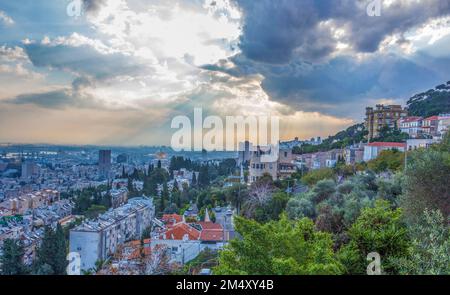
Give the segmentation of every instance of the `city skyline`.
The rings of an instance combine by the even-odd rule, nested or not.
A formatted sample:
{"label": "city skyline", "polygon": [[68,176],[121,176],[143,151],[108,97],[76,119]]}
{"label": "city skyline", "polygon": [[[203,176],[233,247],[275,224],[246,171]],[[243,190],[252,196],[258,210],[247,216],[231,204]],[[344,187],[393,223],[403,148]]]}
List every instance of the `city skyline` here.
{"label": "city skyline", "polygon": [[331,135],[353,124],[363,122],[365,107],[379,103],[404,105],[411,95],[448,81],[447,70],[450,65],[450,4],[440,1],[383,1],[381,16],[369,17],[366,12],[367,1],[284,1],[277,4],[273,1],[228,0],[144,1],[138,0],[84,1],[82,15],[71,15],[66,10],[71,1],[0,1],[0,142],[96,145],[169,145],[171,136],[170,121],[177,115],[191,116],[195,107],[202,107],[206,113],[219,116],[274,115],[280,117],[281,140]]}

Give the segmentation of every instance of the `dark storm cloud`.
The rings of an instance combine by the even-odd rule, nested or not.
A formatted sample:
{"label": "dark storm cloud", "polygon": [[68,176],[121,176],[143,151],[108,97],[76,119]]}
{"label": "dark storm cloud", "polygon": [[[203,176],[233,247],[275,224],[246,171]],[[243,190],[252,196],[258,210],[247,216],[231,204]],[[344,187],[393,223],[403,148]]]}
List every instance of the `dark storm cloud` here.
{"label": "dark storm cloud", "polygon": [[84,8],[85,12],[89,14],[89,13],[93,13],[93,14],[97,13],[100,8],[105,4],[107,0],[83,0]]}
{"label": "dark storm cloud", "polygon": [[45,67],[73,72],[85,76],[89,76],[98,79],[106,79],[117,76],[124,75],[133,75],[138,73],[144,69],[144,65],[140,64],[132,58],[119,53],[109,54],[104,54],[99,52],[90,46],[84,45],[76,47],[64,45],[29,44],[25,46],[25,50],[33,65],[37,67]]}
{"label": "dark storm cloud", "polygon": [[[381,43],[386,37],[396,34],[399,46],[408,42],[403,34],[433,19],[448,15],[450,11],[450,1],[431,0],[427,1],[401,1],[383,9],[380,17],[368,17],[366,10],[369,0],[288,0],[270,1],[235,0],[243,12],[244,20],[243,33],[240,39],[241,54],[215,64],[204,66],[207,70],[224,72],[236,77],[259,74],[264,77],[262,87],[272,100],[277,101],[289,106],[294,110],[315,111],[331,115],[349,117],[360,119],[365,106],[376,103],[382,99],[391,99],[397,102],[403,102],[412,95],[448,80],[448,70],[450,66],[450,56],[442,50],[438,51],[434,48],[446,48],[442,43],[449,44],[449,40],[437,42],[432,48],[426,48],[406,57],[396,54],[390,54],[378,52]],[[353,52],[336,54],[336,46],[338,41],[349,44]],[[330,28],[342,28],[347,33],[338,40],[333,37]],[[355,53],[373,53],[361,59],[355,58]]]}
{"label": "dark storm cloud", "polygon": [[347,28],[348,32],[345,42],[349,43],[357,52],[375,52],[385,37],[395,33],[400,34],[433,18],[449,15],[450,11],[450,1],[435,0],[423,1],[402,1],[382,10],[382,15],[378,17],[369,17],[365,11],[369,0],[281,0],[277,1],[267,0],[234,0],[242,10],[244,17],[243,34],[240,41],[240,46],[245,56],[253,60],[268,63],[286,63],[296,58],[313,61],[326,57],[335,50],[336,42],[329,30],[320,25],[322,21],[332,21],[335,26]]}
{"label": "dark storm cloud", "polygon": [[280,102],[289,106],[294,110],[312,111],[337,116],[343,116],[359,118],[364,106],[375,103],[380,99],[392,99],[405,100],[415,93],[429,88],[448,80],[448,68],[450,68],[450,58],[434,59],[421,52],[409,60],[395,55],[374,56],[359,62],[348,56],[338,57],[320,64],[316,64],[300,61],[295,61],[282,65],[278,64],[256,63],[242,55],[231,59],[235,66],[230,68],[225,66],[226,62],[222,61],[214,65],[208,65],[203,68],[213,71],[223,72],[236,77],[243,77],[249,75],[260,74],[264,77],[262,87],[272,100]]}
{"label": "dark storm cloud", "polygon": [[20,95],[14,98],[3,101],[12,104],[30,104],[50,109],[63,109],[69,107],[93,107],[96,105],[92,97],[82,95],[75,91],[75,92],[70,89],[62,89],[58,90],[40,93],[32,93]]}

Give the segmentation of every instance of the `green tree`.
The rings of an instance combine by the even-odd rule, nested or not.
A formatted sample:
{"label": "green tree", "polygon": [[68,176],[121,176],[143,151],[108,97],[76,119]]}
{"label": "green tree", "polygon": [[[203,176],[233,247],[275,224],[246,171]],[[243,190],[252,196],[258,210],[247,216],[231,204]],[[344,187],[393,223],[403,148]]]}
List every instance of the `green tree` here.
{"label": "green tree", "polygon": [[426,208],[441,211],[445,218],[450,217],[450,187],[449,183],[450,167],[450,150],[449,135],[447,135],[441,144],[429,149],[423,150],[419,150],[412,152],[408,158],[408,163],[405,175],[403,194],[400,203],[405,210],[408,220],[413,221],[417,219]]}
{"label": "green tree", "polygon": [[62,275],[66,274],[67,260],[66,261],[67,255],[67,251],[65,235],[64,231],[61,225],[58,223],[56,228],[55,235],[55,244],[54,263],[53,268],[55,272],[55,274]]}
{"label": "green tree", "polygon": [[3,254],[0,258],[0,275],[20,275],[27,274],[27,267],[23,264],[24,250],[23,244],[19,240],[7,239],[3,241],[3,246],[2,248]]}
{"label": "green tree", "polygon": [[160,212],[164,212],[164,211],[166,208],[166,204],[169,198],[169,193],[167,183],[168,182],[164,182],[163,187],[161,194],[160,201]]}
{"label": "green tree", "polygon": [[313,201],[317,204],[322,202],[323,201],[328,199],[334,195],[336,191],[336,184],[333,180],[329,179],[325,179],[317,182],[312,191],[313,193]]}
{"label": "green tree", "polygon": [[154,169],[154,165],[153,164],[149,164],[147,174],[147,176],[150,176],[152,173]]}
{"label": "green tree", "polygon": [[300,195],[302,196],[297,196],[289,200],[286,207],[286,211],[289,218],[295,220],[305,218],[303,217],[314,218],[315,216],[315,208],[313,202],[308,198],[304,195]]}
{"label": "green tree", "polygon": [[226,201],[230,203],[236,208],[237,214],[241,213],[241,209],[242,205],[248,197],[249,195],[248,186],[244,184],[236,184],[226,189],[225,192]]}
{"label": "green tree", "polygon": [[378,173],[386,171],[397,172],[404,168],[404,160],[405,154],[395,149],[393,150],[386,150],[382,151],[376,159],[372,160],[367,163],[368,168]]}
{"label": "green tree", "polygon": [[313,186],[318,182],[325,179],[335,179],[335,173],[332,169],[328,168],[324,168],[324,169],[313,170],[308,173],[302,177],[301,181],[309,186]]}
{"label": "green tree", "polygon": [[403,257],[392,262],[400,264],[400,274],[417,275],[450,275],[450,231],[449,226],[440,211],[436,210],[432,211],[426,210],[422,216],[420,221],[408,230],[412,239],[410,250],[410,257],[407,258]]}
{"label": "green tree", "polygon": [[280,191],[273,194],[269,201],[263,207],[256,211],[256,215],[255,218],[257,221],[264,222],[271,220],[278,220],[280,216],[285,210],[287,204],[289,200],[289,194]]}
{"label": "green tree", "polygon": [[127,184],[127,188],[129,193],[132,193],[134,191],[134,187],[133,182],[131,177],[128,177]]}
{"label": "green tree", "polygon": [[203,165],[200,169],[198,177],[198,182],[199,186],[204,187],[208,186],[210,183],[209,166],[210,165]]}
{"label": "green tree", "polygon": [[44,230],[44,235],[40,246],[37,250],[37,257],[33,269],[36,274],[45,270],[46,274],[58,275],[62,275],[66,273],[66,268],[67,264],[66,257],[66,243],[63,229],[59,224],[55,232],[50,226],[46,226]]}
{"label": "green tree", "polygon": [[214,270],[214,274],[225,275],[233,274],[250,275],[283,275],[306,274],[340,274],[343,266],[336,260],[332,247],[331,234],[315,231],[313,222],[306,218],[295,222],[288,220],[284,214],[279,221],[271,221],[265,224],[261,224],[255,221],[245,219],[241,217],[236,217],[236,229],[243,239],[235,239],[220,253],[219,264]]}
{"label": "green tree", "polygon": [[192,181],[192,186],[196,187],[195,186],[197,185],[197,181],[196,172],[193,172]]}
{"label": "green tree", "polygon": [[107,208],[105,206],[93,204],[93,205],[86,210],[85,215],[87,218],[92,219],[96,218],[101,214],[102,214],[107,211]]}
{"label": "green tree", "polygon": [[402,213],[401,209],[391,209],[388,201],[378,200],[373,208],[364,208],[361,214],[349,230],[348,233],[350,239],[349,243],[341,248],[339,254],[340,259],[346,268],[346,273],[351,274],[365,274],[368,263],[366,259],[368,254],[372,252],[378,252],[382,259],[381,270],[385,273],[395,274],[399,272],[398,266],[391,261],[408,255],[408,247],[409,241],[406,227],[402,221]]}

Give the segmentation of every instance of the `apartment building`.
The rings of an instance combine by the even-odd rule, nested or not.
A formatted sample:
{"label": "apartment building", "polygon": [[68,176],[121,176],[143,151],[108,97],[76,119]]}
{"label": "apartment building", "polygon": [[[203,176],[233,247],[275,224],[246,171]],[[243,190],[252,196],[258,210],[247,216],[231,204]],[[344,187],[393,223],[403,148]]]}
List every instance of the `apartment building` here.
{"label": "apartment building", "polygon": [[423,118],[421,117],[414,116],[412,117],[406,117],[399,120],[399,124],[398,124],[401,131],[408,134],[411,138],[415,138],[419,137],[422,133],[423,132],[422,127]]}
{"label": "apartment building", "polygon": [[349,146],[345,148],[344,155],[345,161],[347,165],[352,165],[363,162],[364,154],[364,148],[365,144],[360,143],[355,145]]}
{"label": "apartment building", "polygon": [[381,104],[377,104],[375,108],[369,107],[366,108],[365,126],[368,131],[368,139],[370,140],[379,136],[379,132],[383,127],[387,126],[391,128],[395,127],[398,120],[403,118],[407,116],[407,110],[402,109],[401,105],[390,105],[386,106]]}
{"label": "apartment building", "polygon": [[238,166],[248,164],[251,158],[251,154],[252,144],[248,141],[243,142],[239,143],[238,157],[237,162]]}
{"label": "apartment building", "polygon": [[70,252],[78,252],[81,257],[81,269],[86,270],[95,267],[95,262],[99,260],[105,260],[116,251],[118,246],[123,244],[128,241],[140,238],[144,229],[150,226],[155,214],[155,209],[152,198],[142,197],[128,200],[128,203],[118,208],[111,210],[100,216],[95,220],[88,221],[75,228],[70,231]]}
{"label": "apartment building", "polygon": [[20,195],[16,197],[11,198],[1,203],[0,204],[0,208],[4,208],[10,210],[12,214],[16,214],[23,215],[27,211],[31,209],[35,209],[44,206],[48,206],[60,200],[60,193],[55,190],[42,190],[36,192],[25,194]]}
{"label": "apartment building", "polygon": [[113,208],[117,208],[125,204],[127,204],[126,203],[128,199],[128,190],[126,187],[122,187],[122,188],[110,190],[111,200],[111,204]]}
{"label": "apartment building", "polygon": [[249,175],[249,182],[252,183],[256,181],[260,178],[265,175],[270,175],[273,180],[282,179],[288,177],[297,171],[296,166],[294,162],[294,157],[292,153],[292,149],[286,146],[282,145],[279,148],[278,158],[276,161],[268,162],[263,161],[263,155],[271,153],[260,147],[257,147],[256,151],[252,151],[250,156]]}
{"label": "apartment building", "polygon": [[423,119],[422,124],[422,131],[423,133],[431,136],[435,136],[437,133],[438,126],[439,120],[439,116],[433,116]]}
{"label": "apartment building", "polygon": [[385,150],[397,150],[403,152],[405,151],[407,146],[406,143],[390,142],[373,142],[371,143],[370,143],[364,147],[364,161],[367,162],[371,160],[376,159],[381,152]]}
{"label": "apartment building", "polygon": [[340,158],[344,159],[345,154],[345,150],[341,149],[334,149],[329,151],[312,153],[308,154],[304,154],[299,156],[297,156],[297,160],[298,166],[304,167],[308,169],[313,170],[325,168],[331,168],[335,166]]}
{"label": "apartment building", "polygon": [[267,174],[271,176],[274,180],[278,178],[277,174],[278,170],[278,161],[266,162],[262,162],[262,156],[266,154],[270,153],[270,151],[266,151],[258,146],[256,151],[251,151],[250,159],[249,174],[249,182],[251,183],[255,182],[264,175]]}
{"label": "apartment building", "polygon": [[442,137],[445,133],[450,131],[450,114],[440,114],[439,117],[438,125],[437,130],[437,135],[442,138]]}
{"label": "apartment building", "polygon": [[39,167],[36,163],[30,162],[23,162],[21,166],[21,177],[24,178],[30,178],[38,176],[39,172]]}
{"label": "apartment building", "polygon": [[407,150],[410,151],[422,148],[428,148],[432,145],[438,142],[437,140],[433,139],[408,139],[407,142]]}
{"label": "apartment building", "polygon": [[111,150],[100,150],[99,153],[98,168],[99,166],[99,173],[101,177],[108,178],[110,177],[111,167],[112,167],[111,160]]}

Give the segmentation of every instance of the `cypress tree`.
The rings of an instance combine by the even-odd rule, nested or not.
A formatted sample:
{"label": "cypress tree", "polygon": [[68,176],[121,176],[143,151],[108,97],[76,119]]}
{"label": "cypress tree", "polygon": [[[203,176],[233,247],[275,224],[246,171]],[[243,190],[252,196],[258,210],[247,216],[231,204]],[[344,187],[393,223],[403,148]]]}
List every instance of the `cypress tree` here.
{"label": "cypress tree", "polygon": [[166,200],[168,199],[169,195],[167,184],[167,182],[164,182],[163,187],[162,193],[161,194],[160,211],[160,212],[164,212],[166,205]]}
{"label": "cypress tree", "polygon": [[179,191],[178,184],[175,178],[174,181],[173,185],[172,194],[174,192],[178,192]]}
{"label": "cypress tree", "polygon": [[122,178],[126,178],[125,168],[123,164],[122,169]]}
{"label": "cypress tree", "polygon": [[55,234],[51,227],[46,226],[44,230],[44,235],[40,246],[37,250],[37,258],[33,267],[35,269],[34,273],[38,273],[41,268],[45,265],[49,265],[45,267],[48,268],[47,274],[52,274],[50,275],[56,274],[54,266],[55,264],[54,254],[57,252],[57,246]]}
{"label": "cypress tree", "polygon": [[152,165],[150,162],[148,169],[147,175],[150,176],[154,169],[153,163]]}
{"label": "cypress tree", "polygon": [[127,188],[130,194],[133,190],[134,190],[132,181],[131,177],[128,177]]}
{"label": "cypress tree", "polygon": [[23,262],[24,252],[24,248],[22,242],[11,239],[6,239],[3,244],[2,251],[3,249],[3,254],[0,258],[0,262],[1,266],[0,273],[2,275],[21,275],[27,273],[26,267]]}
{"label": "cypress tree", "polygon": [[192,180],[192,184],[194,187],[197,183],[197,180],[196,173],[194,170]]}
{"label": "cypress tree", "polygon": [[61,225],[58,222],[54,237],[55,243],[54,263],[53,267],[55,274],[59,275],[63,275],[66,274],[67,261],[66,258],[67,256],[65,234],[64,236],[64,231]]}
{"label": "cypress tree", "polygon": [[55,232],[50,226],[46,226],[44,232],[44,236],[41,244],[37,251],[37,259],[34,266],[34,273],[38,274],[57,275],[62,275],[66,274],[66,268],[67,264],[66,257],[67,253],[66,249],[66,241],[65,237],[64,232],[60,224],[58,224]]}

